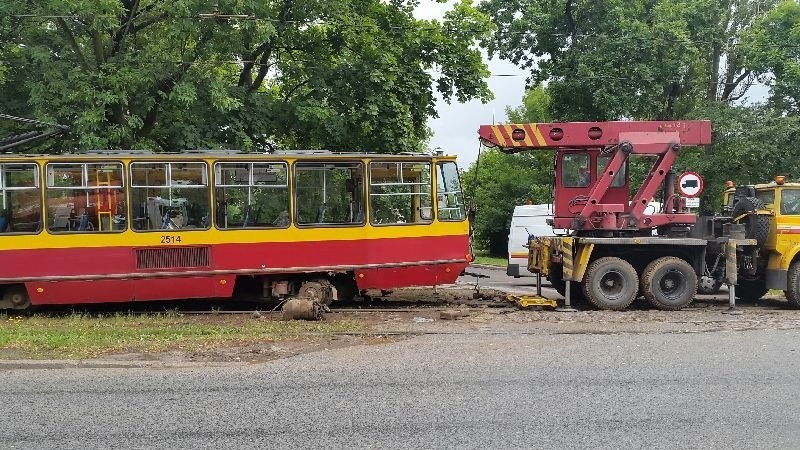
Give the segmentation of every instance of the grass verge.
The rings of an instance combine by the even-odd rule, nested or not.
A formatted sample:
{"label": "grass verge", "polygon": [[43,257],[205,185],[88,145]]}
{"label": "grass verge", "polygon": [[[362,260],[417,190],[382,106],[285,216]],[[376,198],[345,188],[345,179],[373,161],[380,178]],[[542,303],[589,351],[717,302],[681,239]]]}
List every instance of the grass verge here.
{"label": "grass verge", "polygon": [[506,267],[508,262],[506,258],[497,257],[489,255],[487,251],[475,251],[475,263],[495,266]]}
{"label": "grass verge", "polygon": [[307,322],[299,321],[281,321],[243,316],[187,316],[167,313],[142,315],[134,314],[95,315],[74,314],[60,317],[44,316],[0,316],[0,359],[83,359],[110,353],[131,352],[158,352],[176,349],[191,351],[198,348],[228,344],[246,344],[296,338],[312,333],[349,332],[362,331],[362,326],[352,321]]}

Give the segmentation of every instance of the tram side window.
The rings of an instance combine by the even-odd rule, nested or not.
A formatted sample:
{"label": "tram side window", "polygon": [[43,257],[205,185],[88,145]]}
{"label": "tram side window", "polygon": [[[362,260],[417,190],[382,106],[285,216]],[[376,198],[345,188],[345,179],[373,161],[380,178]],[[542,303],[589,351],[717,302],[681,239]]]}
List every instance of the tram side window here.
{"label": "tram side window", "polygon": [[327,225],[345,225],[362,224],[364,220],[364,172],[362,163],[309,163],[299,162],[294,165],[295,175],[295,220],[298,225],[322,224]]}
{"label": "tram side window", "polygon": [[67,232],[118,232],[126,229],[126,209],[122,162],[98,162],[96,163],[51,163],[47,165],[47,180],[46,199],[48,219],[48,231],[56,233]]}
{"label": "tram side window", "polygon": [[441,162],[437,164],[437,208],[439,220],[446,221],[461,221],[465,219],[465,214],[462,194],[457,166],[454,162]]}
{"label": "tram side window", "polygon": [[215,171],[216,224],[218,228],[259,228],[286,227],[290,225],[289,206],[288,172],[287,163],[240,163],[216,163]]}
{"label": "tram side window", "polygon": [[371,224],[399,224],[430,223],[433,217],[432,207],[431,169],[429,163],[415,162],[370,162],[370,200]]}
{"label": "tram side window", "polygon": [[167,163],[130,163],[131,189],[132,226],[134,230],[195,229],[207,229],[209,225],[210,201],[207,164],[201,162],[171,162]]}
{"label": "tram side window", "polygon": [[1,164],[0,169],[0,187],[2,191],[2,211],[0,211],[0,233],[36,233],[40,231],[42,226],[41,215],[42,206],[39,185],[39,170],[36,164]]}

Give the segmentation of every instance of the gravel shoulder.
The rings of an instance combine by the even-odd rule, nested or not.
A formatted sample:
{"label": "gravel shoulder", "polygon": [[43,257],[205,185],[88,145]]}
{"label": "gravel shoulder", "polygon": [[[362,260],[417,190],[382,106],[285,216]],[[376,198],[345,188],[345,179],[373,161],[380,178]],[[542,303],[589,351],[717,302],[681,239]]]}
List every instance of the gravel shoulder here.
{"label": "gravel shoulder", "polygon": [[[332,323],[345,322],[358,324],[358,332],[300,333],[291,338],[276,339],[268,336],[244,343],[230,342],[187,348],[179,346],[154,352],[117,351],[87,359],[67,361],[53,360],[19,360],[8,354],[0,364],[0,370],[14,370],[30,368],[109,367],[187,367],[226,364],[258,364],[299,355],[356,346],[385,344],[424,335],[468,335],[503,336],[542,335],[642,335],[735,332],[754,330],[800,330],[800,310],[787,309],[785,301],[779,297],[767,298],[757,305],[741,307],[741,315],[726,315],[727,303],[723,296],[699,298],[692,306],[681,311],[657,311],[642,303],[634,304],[633,310],[622,312],[583,310],[575,312],[560,312],[549,310],[520,310],[505,300],[506,293],[493,289],[482,289],[476,300],[474,287],[454,285],[432,291],[428,289],[402,289],[366,302],[354,303],[325,315],[324,322]],[[254,320],[266,324],[280,320],[280,314],[243,315],[238,319],[251,325]],[[442,311],[449,312],[449,319],[445,319]],[[401,310],[410,306],[412,310]]]}

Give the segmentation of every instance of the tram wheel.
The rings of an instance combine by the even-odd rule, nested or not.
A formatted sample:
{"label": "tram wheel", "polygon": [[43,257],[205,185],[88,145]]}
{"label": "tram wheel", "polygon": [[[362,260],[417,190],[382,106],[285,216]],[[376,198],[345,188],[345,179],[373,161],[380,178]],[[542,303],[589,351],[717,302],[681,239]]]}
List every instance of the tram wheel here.
{"label": "tram wheel", "polygon": [[662,310],[679,310],[691,303],[697,291],[698,283],[697,275],[689,263],[680,258],[668,256],[659,258],[648,264],[642,274],[641,281],[641,289],[646,299],[655,307]]}
{"label": "tram wheel", "polygon": [[312,300],[321,305],[329,305],[332,301],[332,294],[329,283],[326,280],[316,279],[302,282],[298,290],[298,297],[307,298]]}
{"label": "tram wheel", "polygon": [[20,285],[8,287],[3,294],[3,299],[4,303],[11,305],[11,308],[19,310],[28,309],[31,305],[30,298],[25,287]]}
{"label": "tram wheel", "polygon": [[638,277],[632,265],[623,259],[616,257],[602,257],[588,265],[583,285],[583,292],[587,299],[599,309],[614,310],[624,310],[633,302],[637,295],[639,288]]}
{"label": "tram wheel", "polygon": [[352,301],[358,293],[357,285],[354,277],[344,274],[340,274],[333,278],[332,282],[337,291],[337,300],[342,301]]}

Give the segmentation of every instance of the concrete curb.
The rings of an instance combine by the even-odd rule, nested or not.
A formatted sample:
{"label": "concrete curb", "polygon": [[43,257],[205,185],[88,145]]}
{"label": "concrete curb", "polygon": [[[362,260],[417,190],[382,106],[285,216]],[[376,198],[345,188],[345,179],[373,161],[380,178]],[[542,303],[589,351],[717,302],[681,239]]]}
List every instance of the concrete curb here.
{"label": "concrete curb", "polygon": [[474,267],[484,269],[505,270],[505,267],[501,266],[490,265],[486,264],[470,263],[468,267]]}

